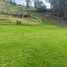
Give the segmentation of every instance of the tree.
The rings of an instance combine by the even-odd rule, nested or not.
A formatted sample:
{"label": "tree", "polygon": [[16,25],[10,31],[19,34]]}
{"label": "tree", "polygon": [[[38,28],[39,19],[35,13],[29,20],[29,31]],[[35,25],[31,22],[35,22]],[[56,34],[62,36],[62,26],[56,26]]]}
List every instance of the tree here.
{"label": "tree", "polygon": [[37,8],[37,6],[39,2],[39,0],[34,0],[34,8]]}
{"label": "tree", "polygon": [[16,5],[15,0],[4,0],[10,3],[15,5],[15,3]]}
{"label": "tree", "polygon": [[44,5],[42,0],[34,0],[34,7],[38,10],[36,11],[41,11],[39,12],[44,11],[46,10],[46,6]]}
{"label": "tree", "polygon": [[12,0],[10,0],[10,3],[12,3]]}
{"label": "tree", "polygon": [[27,8],[29,8],[31,0],[30,2],[30,0],[26,0],[26,4]]}
{"label": "tree", "polygon": [[50,4],[51,3],[54,14],[60,16],[65,16],[67,13],[67,0],[49,0]]}

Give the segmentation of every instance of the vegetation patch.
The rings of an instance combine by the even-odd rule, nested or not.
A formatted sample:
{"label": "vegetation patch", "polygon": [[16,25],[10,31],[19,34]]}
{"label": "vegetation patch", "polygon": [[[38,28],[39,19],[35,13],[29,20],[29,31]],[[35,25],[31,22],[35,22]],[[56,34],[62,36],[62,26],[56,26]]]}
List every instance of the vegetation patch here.
{"label": "vegetation patch", "polygon": [[3,67],[3,66],[6,67],[23,67],[21,66],[26,67],[66,67],[67,65],[67,51],[66,53],[67,49],[67,29],[52,25],[46,24],[39,24],[41,25],[31,26],[32,25],[28,26],[24,25],[25,26],[11,25],[0,25],[0,66]]}

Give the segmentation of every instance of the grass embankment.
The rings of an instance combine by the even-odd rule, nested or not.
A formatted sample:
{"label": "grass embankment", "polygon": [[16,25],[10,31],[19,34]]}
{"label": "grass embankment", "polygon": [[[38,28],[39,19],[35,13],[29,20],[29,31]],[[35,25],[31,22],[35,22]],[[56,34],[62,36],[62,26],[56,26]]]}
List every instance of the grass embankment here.
{"label": "grass embankment", "polygon": [[34,19],[32,18],[24,18],[26,17],[21,18],[9,15],[0,14],[0,23],[1,25],[5,24],[3,25],[12,24],[16,24],[17,19],[18,20],[22,22],[21,24],[23,25],[24,24],[30,24],[34,25],[38,24],[36,25],[43,23],[39,18]]}
{"label": "grass embankment", "polygon": [[43,24],[39,25],[30,26],[16,25],[0,25],[0,67],[67,67],[67,29],[52,25],[45,24],[41,25]]}

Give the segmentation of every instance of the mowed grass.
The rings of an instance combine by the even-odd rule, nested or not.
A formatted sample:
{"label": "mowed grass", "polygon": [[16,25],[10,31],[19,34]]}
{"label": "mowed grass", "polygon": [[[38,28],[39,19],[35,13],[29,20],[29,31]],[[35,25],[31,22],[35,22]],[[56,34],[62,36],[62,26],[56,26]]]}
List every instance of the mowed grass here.
{"label": "mowed grass", "polygon": [[28,25],[0,25],[0,67],[67,67],[67,29],[65,28],[60,27],[58,26],[46,24],[40,24],[42,25],[38,24],[40,25],[32,25],[34,26]]}

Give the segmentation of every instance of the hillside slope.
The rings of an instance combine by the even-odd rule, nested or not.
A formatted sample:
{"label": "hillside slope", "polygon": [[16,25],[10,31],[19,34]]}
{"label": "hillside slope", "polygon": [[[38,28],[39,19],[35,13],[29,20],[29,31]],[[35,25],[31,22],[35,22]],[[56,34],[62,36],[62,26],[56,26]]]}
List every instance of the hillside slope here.
{"label": "hillside slope", "polygon": [[[34,15],[33,13],[32,14],[30,10],[28,11],[25,7],[17,4],[16,5],[10,4],[9,2],[2,1],[0,0],[0,24],[16,24],[16,21],[19,20],[22,22],[22,24],[39,24],[42,23],[41,19],[38,17],[40,15],[36,13],[37,15]],[[20,17],[20,15],[24,16],[24,15],[29,15],[29,17]],[[35,12],[34,12],[35,13]],[[38,15],[38,16],[37,15]]]}
{"label": "hillside slope", "polygon": [[0,13],[11,14],[22,13],[22,6],[18,5],[13,5],[7,2],[3,1],[0,0]]}

